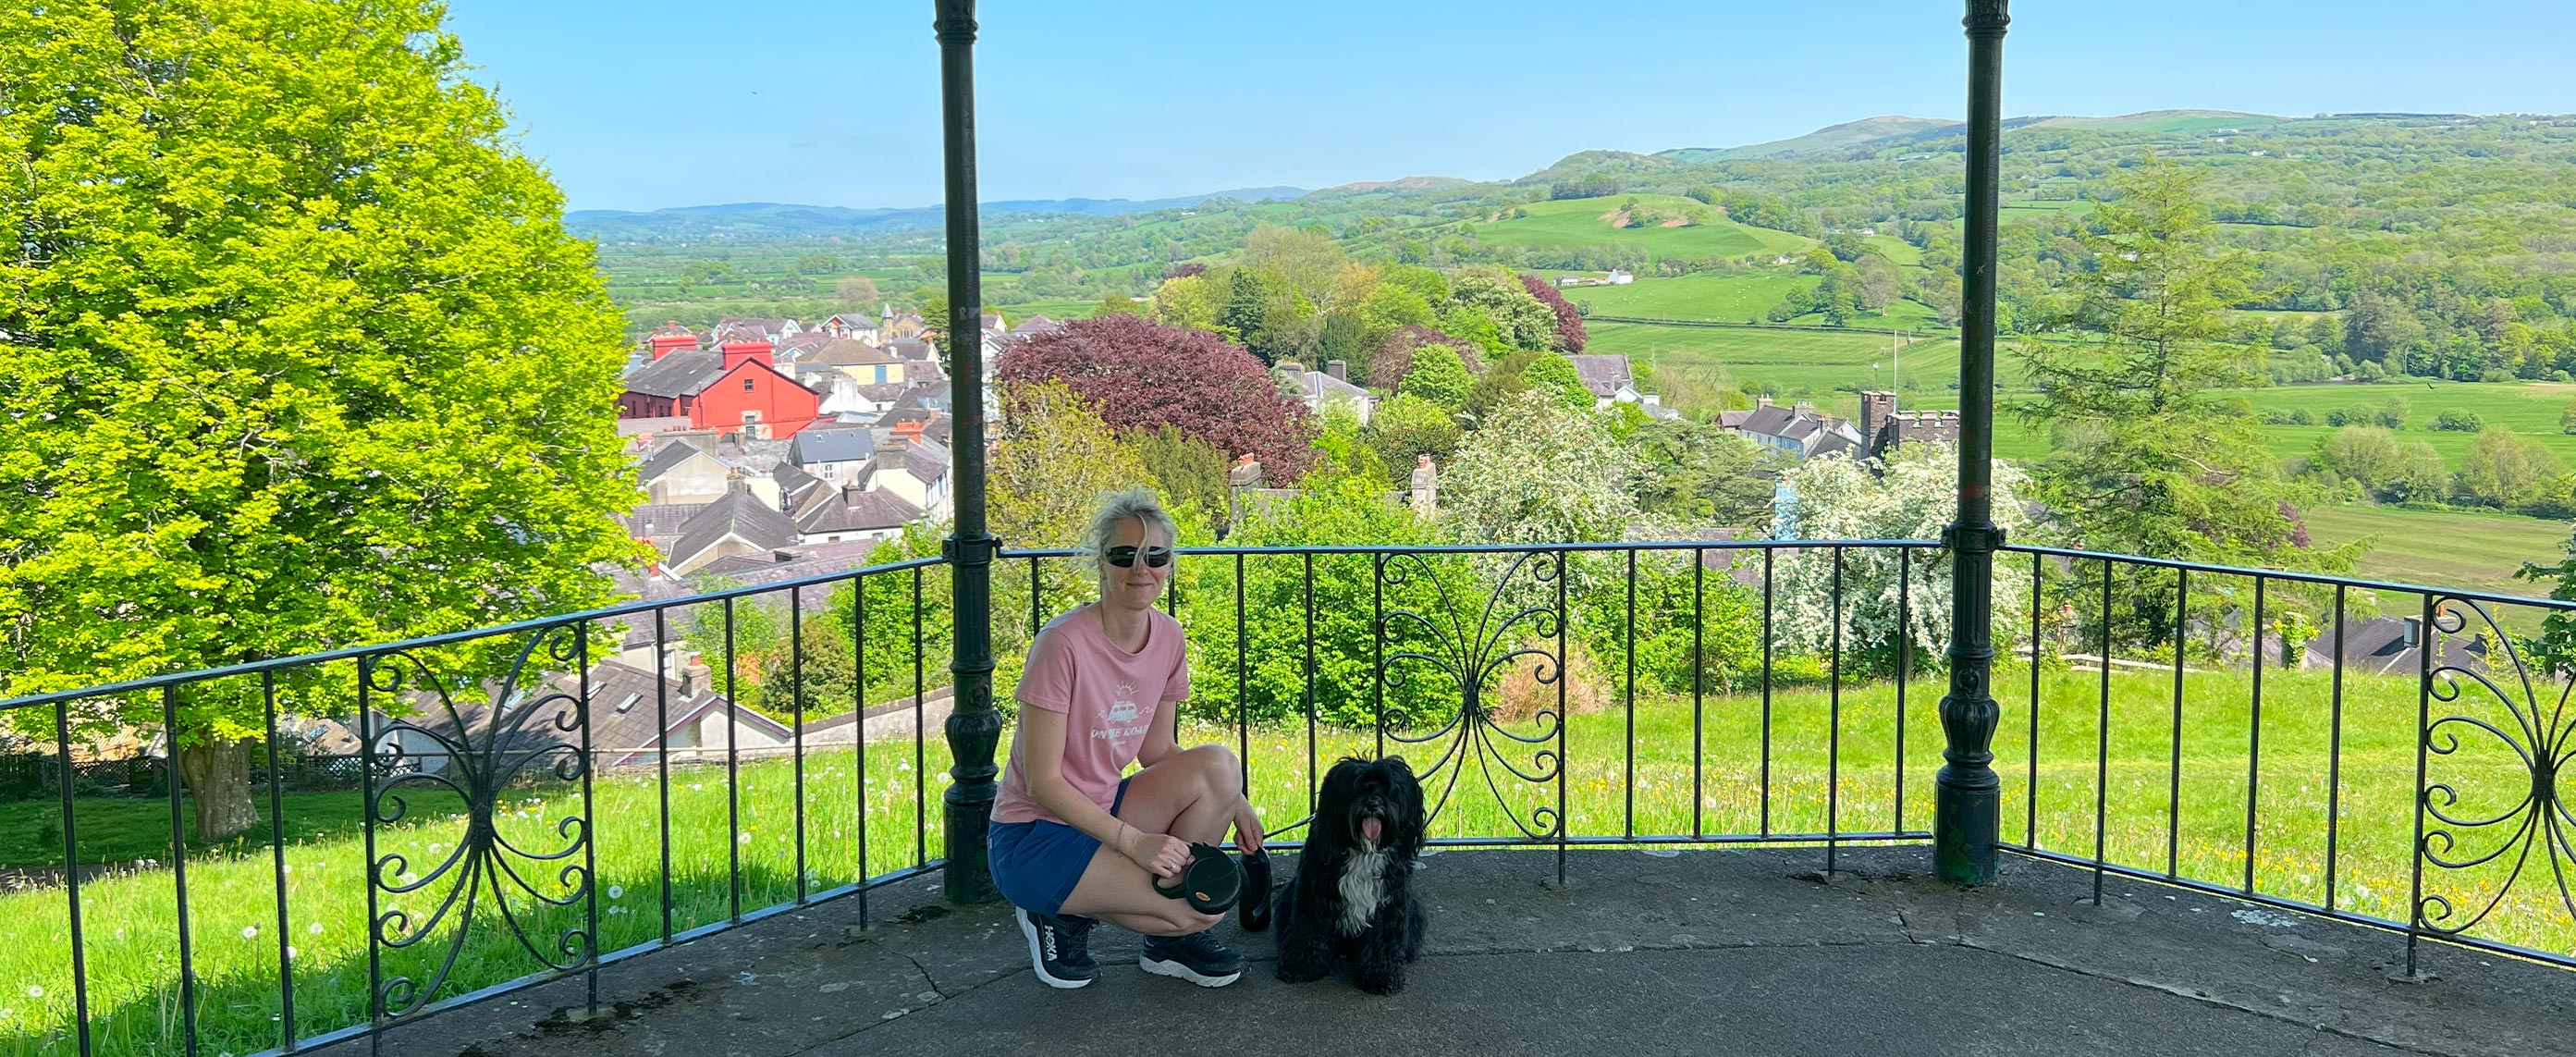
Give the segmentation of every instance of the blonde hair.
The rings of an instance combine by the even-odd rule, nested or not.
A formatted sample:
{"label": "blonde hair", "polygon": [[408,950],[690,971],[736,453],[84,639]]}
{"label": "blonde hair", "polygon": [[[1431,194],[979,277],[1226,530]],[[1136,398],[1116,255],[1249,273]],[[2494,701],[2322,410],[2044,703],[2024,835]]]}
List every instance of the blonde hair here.
{"label": "blonde hair", "polygon": [[1149,531],[1159,530],[1169,545],[1177,545],[1177,527],[1153,489],[1137,486],[1106,495],[1082,537],[1079,546],[1080,552],[1095,559],[1100,558],[1120,525],[1132,520],[1142,520]]}

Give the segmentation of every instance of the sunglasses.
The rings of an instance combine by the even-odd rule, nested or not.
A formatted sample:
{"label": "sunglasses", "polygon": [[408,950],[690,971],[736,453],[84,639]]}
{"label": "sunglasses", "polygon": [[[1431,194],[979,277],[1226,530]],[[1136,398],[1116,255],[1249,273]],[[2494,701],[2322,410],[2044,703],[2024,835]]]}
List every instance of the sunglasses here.
{"label": "sunglasses", "polygon": [[1141,549],[1134,546],[1118,546],[1105,549],[1104,557],[1109,564],[1121,568],[1131,568],[1141,554],[1146,565],[1151,568],[1161,568],[1169,565],[1173,557],[1173,551],[1167,547],[1154,547]]}

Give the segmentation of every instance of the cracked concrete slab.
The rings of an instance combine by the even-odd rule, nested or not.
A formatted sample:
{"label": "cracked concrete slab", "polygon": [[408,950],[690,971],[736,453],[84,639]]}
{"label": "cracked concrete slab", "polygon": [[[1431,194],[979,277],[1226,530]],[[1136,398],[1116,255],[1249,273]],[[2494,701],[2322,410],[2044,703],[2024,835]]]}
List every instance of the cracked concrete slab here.
{"label": "cracked concrete slab", "polygon": [[584,1019],[582,981],[560,981],[395,1029],[384,1041],[389,1053],[569,1057],[603,1054],[746,1055],[1018,1052],[1038,1043],[1059,1054],[1130,1053],[1166,1040],[1222,1045],[1231,1057],[1380,1045],[1406,1052],[1553,1053],[1895,1053],[2196,1055],[2201,1054],[2576,1055],[2575,973],[2426,943],[2421,951],[2436,980],[2395,984],[2383,968],[2404,953],[2404,937],[2246,905],[2139,882],[2111,882],[2102,908],[2089,905],[2089,872],[2011,858],[1998,885],[1968,890],[1929,880],[1926,848],[1844,849],[1836,876],[1821,878],[1822,850],[1573,851],[1559,886],[1554,852],[1458,850],[1425,858],[1420,889],[1435,907],[1426,957],[1406,994],[1376,999],[1338,981],[1289,987],[1269,976],[1270,939],[1224,932],[1256,965],[1235,987],[1208,991],[1136,971],[1137,940],[1112,928],[1094,933],[1104,977],[1088,989],[1059,993],[1031,980],[1020,935],[1003,907],[949,908],[924,880],[877,889],[865,931],[854,898],[814,906],[602,969],[603,1015]]}

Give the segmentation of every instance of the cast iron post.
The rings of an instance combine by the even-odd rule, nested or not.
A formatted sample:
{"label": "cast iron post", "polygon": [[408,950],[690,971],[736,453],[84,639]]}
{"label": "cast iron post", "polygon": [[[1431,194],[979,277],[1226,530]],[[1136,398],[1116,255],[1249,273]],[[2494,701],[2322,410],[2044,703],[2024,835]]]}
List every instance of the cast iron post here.
{"label": "cast iron post", "polygon": [[1968,884],[1991,883],[1996,873],[2000,783],[1992,767],[1991,739],[1999,716],[1990,685],[1993,662],[1991,581],[1995,551],[2003,544],[2003,533],[1992,521],[1990,489],[1999,190],[2000,74],[2002,42],[2009,21],[2007,0],[1968,0],[1964,25],[1970,43],[1964,296],[1961,343],[1961,431],[1957,520],[1943,532],[1954,561],[1950,690],[1938,707],[1946,738],[1945,763],[1937,775],[1934,825],[1936,872],[1944,880]]}
{"label": "cast iron post", "polygon": [[946,855],[942,892],[953,903],[981,903],[1000,898],[988,871],[986,836],[999,770],[994,761],[1002,721],[992,702],[993,659],[990,632],[990,575],[998,544],[987,532],[985,518],[985,458],[978,200],[975,175],[972,56],[976,30],[973,0],[935,0],[935,30],[942,49],[943,119],[949,318],[946,333],[953,385],[954,527],[943,548],[953,575],[953,706],[944,728],[953,759],[951,786],[944,792]]}

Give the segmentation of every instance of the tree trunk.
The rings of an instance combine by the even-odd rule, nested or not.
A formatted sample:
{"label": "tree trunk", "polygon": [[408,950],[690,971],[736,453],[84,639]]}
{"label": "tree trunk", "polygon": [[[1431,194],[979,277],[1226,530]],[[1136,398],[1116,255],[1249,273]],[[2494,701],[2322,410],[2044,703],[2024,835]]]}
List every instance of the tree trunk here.
{"label": "tree trunk", "polygon": [[258,824],[261,820],[252,800],[248,772],[250,741],[212,740],[179,748],[177,759],[179,774],[195,807],[195,840],[209,842],[222,840]]}

